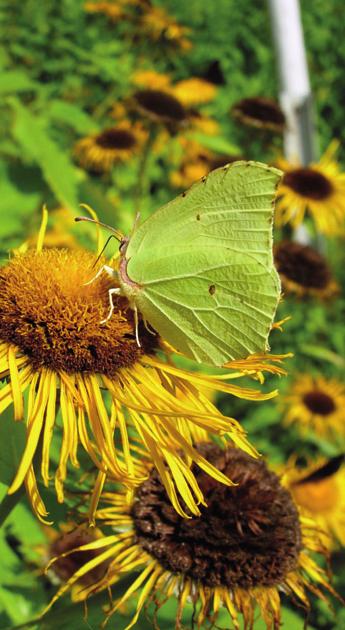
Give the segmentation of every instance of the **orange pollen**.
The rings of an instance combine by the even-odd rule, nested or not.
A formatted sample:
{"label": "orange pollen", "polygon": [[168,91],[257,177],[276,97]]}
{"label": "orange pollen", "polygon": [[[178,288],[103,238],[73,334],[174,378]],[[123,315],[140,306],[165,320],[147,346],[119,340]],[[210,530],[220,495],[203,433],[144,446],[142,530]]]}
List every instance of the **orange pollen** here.
{"label": "orange pollen", "polygon": [[93,254],[84,250],[68,250],[51,248],[38,253],[33,251],[14,257],[0,272],[0,340],[17,346],[27,356],[35,369],[46,367],[55,371],[100,373],[112,376],[119,368],[131,366],[143,355],[154,351],[158,338],[151,334],[140,323],[139,332],[141,348],[136,344],[133,313],[124,297],[114,298],[115,308],[112,317],[104,324],[100,324],[109,314],[109,289],[118,285],[105,274],[90,284],[85,286],[96,274],[98,268],[93,268],[95,258]]}

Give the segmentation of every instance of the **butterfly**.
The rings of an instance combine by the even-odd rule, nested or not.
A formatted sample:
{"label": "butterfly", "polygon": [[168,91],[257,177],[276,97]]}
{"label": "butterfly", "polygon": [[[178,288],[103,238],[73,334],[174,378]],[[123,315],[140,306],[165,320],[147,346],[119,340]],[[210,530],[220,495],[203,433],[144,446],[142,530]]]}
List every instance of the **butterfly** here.
{"label": "butterfly", "polygon": [[115,279],[118,286],[109,290],[110,317],[114,307],[113,296],[126,296],[135,315],[137,341],[140,346],[138,334],[138,313],[165,340],[179,352],[200,363],[222,366],[231,361],[268,350],[268,338],[280,295],[279,276],[273,265],[272,244],[272,230],[275,190],[281,175],[277,169],[260,163],[239,161],[212,171],[180,196],[160,208],[134,229],[131,237],[123,237],[116,229],[110,228],[120,241],[119,251],[120,259],[118,271],[106,265],[98,273],[105,271]]}

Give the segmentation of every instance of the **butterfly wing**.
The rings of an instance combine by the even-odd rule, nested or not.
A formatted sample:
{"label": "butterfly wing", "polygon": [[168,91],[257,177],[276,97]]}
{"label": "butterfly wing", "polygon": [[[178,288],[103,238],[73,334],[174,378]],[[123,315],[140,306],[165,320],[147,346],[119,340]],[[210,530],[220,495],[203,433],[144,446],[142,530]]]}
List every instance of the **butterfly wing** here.
{"label": "butterfly wing", "polygon": [[277,305],[280,288],[278,276],[273,266],[270,270],[249,254],[235,252],[221,246],[216,248],[191,245],[187,247],[169,244],[169,247],[144,250],[129,260],[127,270],[128,276],[141,286],[136,295],[135,303],[143,316],[157,331],[161,336],[179,351],[194,360],[219,366],[231,360],[245,357],[250,354],[268,350],[267,340]]}
{"label": "butterfly wing", "polygon": [[136,229],[130,240],[126,254],[127,259],[158,247],[168,247],[172,244],[214,247],[225,247],[239,253],[246,252],[254,256],[261,262],[270,268],[273,264],[272,255],[272,229],[274,193],[281,174],[278,170],[257,162],[237,162],[213,171],[206,177],[192,186],[189,190],[155,212]]}

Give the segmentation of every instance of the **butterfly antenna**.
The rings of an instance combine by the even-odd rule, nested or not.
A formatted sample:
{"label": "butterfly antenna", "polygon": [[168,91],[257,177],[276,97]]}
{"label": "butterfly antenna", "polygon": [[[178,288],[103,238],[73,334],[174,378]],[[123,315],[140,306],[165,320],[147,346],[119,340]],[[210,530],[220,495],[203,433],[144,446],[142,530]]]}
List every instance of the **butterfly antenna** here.
{"label": "butterfly antenna", "polygon": [[124,238],[124,236],[122,232],[111,226],[102,222],[89,217],[83,216],[79,216],[81,217],[75,217],[74,221],[79,222],[84,221],[93,223],[100,226],[104,227],[113,233],[113,235],[120,243]]}
{"label": "butterfly antenna", "polygon": [[103,254],[109,243],[112,238],[116,238],[117,241],[118,240],[116,236],[113,234],[111,234],[106,241],[106,242],[101,251],[97,257],[97,258],[92,266],[92,270],[96,266]]}
{"label": "butterfly antenna", "polygon": [[138,224],[140,220],[140,212],[137,212],[134,221],[133,226],[131,232],[130,237],[132,237],[134,233],[137,228]]}

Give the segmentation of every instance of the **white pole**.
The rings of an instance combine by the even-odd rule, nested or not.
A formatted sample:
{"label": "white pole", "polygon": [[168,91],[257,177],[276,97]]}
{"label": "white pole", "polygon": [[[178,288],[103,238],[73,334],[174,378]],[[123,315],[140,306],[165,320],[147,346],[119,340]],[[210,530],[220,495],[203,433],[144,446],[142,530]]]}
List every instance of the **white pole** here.
{"label": "white pole", "polygon": [[317,155],[313,111],[312,97],[309,79],[299,2],[298,0],[269,0],[272,28],[276,51],[280,83],[280,100],[287,122],[287,126],[284,138],[284,151],[287,158],[292,161],[298,161],[305,165],[316,159]]}

